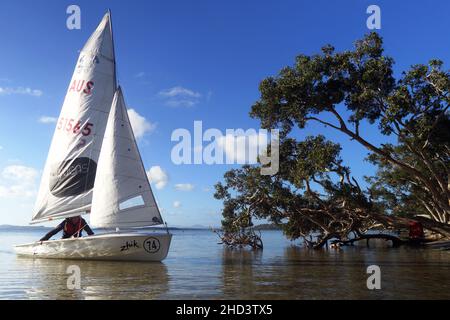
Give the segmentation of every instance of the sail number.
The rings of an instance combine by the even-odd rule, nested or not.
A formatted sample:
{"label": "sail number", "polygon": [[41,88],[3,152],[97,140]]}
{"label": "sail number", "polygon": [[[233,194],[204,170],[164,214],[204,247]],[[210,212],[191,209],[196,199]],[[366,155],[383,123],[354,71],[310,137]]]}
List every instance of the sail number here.
{"label": "sail number", "polygon": [[92,132],[92,130],[93,124],[88,122],[86,123],[82,126],[81,121],[73,119],[61,117],[58,122],[57,129],[58,130],[62,130],[66,132],[76,134],[76,135],[81,133],[84,136],[89,136]]}
{"label": "sail number", "polygon": [[143,246],[146,251],[150,253],[155,253],[159,251],[160,247],[160,242],[157,238],[153,237],[148,237],[144,242]]}

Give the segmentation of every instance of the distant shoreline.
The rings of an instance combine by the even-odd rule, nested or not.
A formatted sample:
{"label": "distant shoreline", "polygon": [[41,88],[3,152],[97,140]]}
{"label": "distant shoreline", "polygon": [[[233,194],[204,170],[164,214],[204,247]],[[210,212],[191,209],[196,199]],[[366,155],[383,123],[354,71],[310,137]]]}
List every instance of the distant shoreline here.
{"label": "distant shoreline", "polygon": [[24,230],[48,230],[52,229],[52,227],[38,226],[26,226],[8,225],[0,225],[0,231],[12,231],[19,230],[17,231]]}

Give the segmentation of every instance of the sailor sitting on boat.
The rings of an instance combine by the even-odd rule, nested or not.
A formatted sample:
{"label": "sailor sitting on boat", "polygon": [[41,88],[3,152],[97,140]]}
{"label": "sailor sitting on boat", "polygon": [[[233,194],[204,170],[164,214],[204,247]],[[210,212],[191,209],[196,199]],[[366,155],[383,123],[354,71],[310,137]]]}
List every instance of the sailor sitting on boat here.
{"label": "sailor sitting on boat", "polygon": [[82,237],[82,231],[85,230],[89,236],[95,234],[84,219],[79,216],[74,217],[66,218],[65,220],[52,230],[45,235],[40,241],[46,241],[59,232],[63,229],[63,235],[62,239],[73,237]]}

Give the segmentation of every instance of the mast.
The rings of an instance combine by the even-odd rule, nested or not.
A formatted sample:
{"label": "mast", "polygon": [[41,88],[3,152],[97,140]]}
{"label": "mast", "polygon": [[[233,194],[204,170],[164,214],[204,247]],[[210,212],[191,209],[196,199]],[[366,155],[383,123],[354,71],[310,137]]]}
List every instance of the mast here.
{"label": "mast", "polygon": [[111,32],[111,36],[112,48],[113,56],[114,74],[114,93],[117,89],[117,72],[116,61],[115,48],[114,37],[112,19],[112,14],[110,9],[108,9],[107,12],[109,16],[109,25]]}

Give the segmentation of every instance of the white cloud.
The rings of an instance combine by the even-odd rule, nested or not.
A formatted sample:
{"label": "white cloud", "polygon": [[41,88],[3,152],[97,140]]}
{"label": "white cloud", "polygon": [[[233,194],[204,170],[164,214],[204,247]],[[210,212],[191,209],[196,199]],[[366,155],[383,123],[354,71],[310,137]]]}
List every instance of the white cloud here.
{"label": "white cloud", "polygon": [[45,124],[56,123],[58,119],[59,118],[47,116],[42,116],[37,120],[41,123]]}
{"label": "white cloud", "polygon": [[143,71],[139,72],[133,76],[136,78],[143,78],[145,76],[145,72],[141,72]]}
{"label": "white cloud", "polygon": [[0,150],[3,150],[3,146],[0,146]]}
{"label": "white cloud", "polygon": [[195,92],[189,89],[184,88],[180,86],[177,86],[172,88],[164,90],[160,92],[160,95],[170,97],[177,97],[182,96],[186,97],[199,98],[201,97],[201,93]]}
{"label": "white cloud", "polygon": [[28,95],[38,97],[42,96],[43,92],[40,90],[36,89],[32,89],[28,87],[15,87],[17,88],[9,87],[0,87],[0,95]]}
{"label": "white cloud", "polygon": [[5,167],[3,171],[2,172],[2,177],[8,179],[16,181],[19,181],[23,180],[28,181],[35,179],[37,177],[38,171],[33,168],[20,165],[11,165],[6,167]]}
{"label": "white cloud", "polygon": [[38,176],[39,172],[33,168],[20,165],[11,165],[4,168],[1,174],[0,185],[0,198],[14,198],[18,197],[20,198],[33,197],[36,193],[37,186],[36,185],[36,180]]}
{"label": "white cloud", "polygon": [[203,94],[180,86],[176,86],[159,92],[160,96],[166,99],[165,105],[172,107],[191,107],[198,103]]}
{"label": "white cloud", "polygon": [[173,207],[176,208],[180,208],[181,206],[181,202],[179,201],[174,201],[173,203]]}
{"label": "white cloud", "polygon": [[164,170],[159,166],[153,166],[147,171],[147,175],[150,182],[151,183],[155,184],[156,188],[158,189],[162,189],[167,185],[168,181],[168,176]]}
{"label": "white cloud", "polygon": [[175,189],[179,190],[180,191],[192,191],[194,189],[194,185],[187,183],[183,184],[175,184]]}
{"label": "white cloud", "polygon": [[134,134],[136,138],[137,139],[142,137],[147,133],[152,131],[156,128],[156,124],[149,121],[144,117],[138,113],[133,109],[128,109],[128,114]]}

